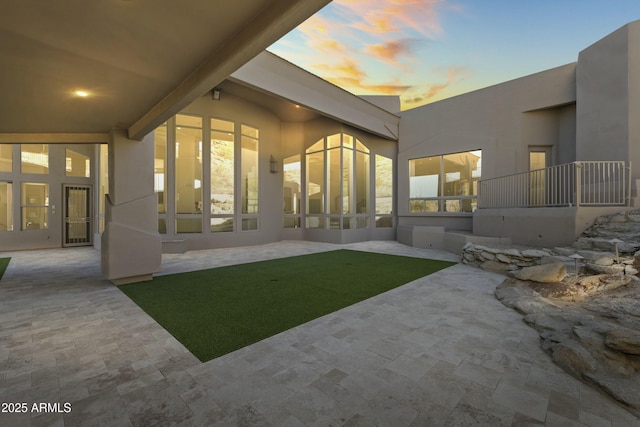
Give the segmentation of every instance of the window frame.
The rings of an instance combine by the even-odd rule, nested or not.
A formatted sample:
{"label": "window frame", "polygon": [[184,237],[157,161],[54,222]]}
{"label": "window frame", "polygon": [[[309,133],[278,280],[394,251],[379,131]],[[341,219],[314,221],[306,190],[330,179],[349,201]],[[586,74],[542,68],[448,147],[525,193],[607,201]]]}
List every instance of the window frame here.
{"label": "window frame", "polygon": [[[477,209],[478,197],[477,184],[481,179],[481,169],[482,149],[478,149],[469,150],[414,158],[408,160],[409,196],[407,208],[409,216],[472,216]],[[476,168],[470,170],[470,192],[473,194],[465,195],[446,195],[447,175],[449,172],[445,168],[445,158],[449,156],[469,154],[474,155],[477,151],[479,154],[479,159],[476,164]],[[411,162],[428,159],[435,159],[437,158],[439,162],[437,196],[417,197],[412,197],[412,182],[411,178],[425,175],[414,175],[412,171],[415,167]],[[466,201],[471,206],[471,210],[463,210],[453,211],[447,210],[448,203],[453,203],[457,201],[461,209],[464,205]],[[480,176],[474,178],[472,173],[476,170],[480,170]],[[434,205],[434,202],[438,210],[428,210],[429,204]],[[423,210],[413,210],[422,202]]]}

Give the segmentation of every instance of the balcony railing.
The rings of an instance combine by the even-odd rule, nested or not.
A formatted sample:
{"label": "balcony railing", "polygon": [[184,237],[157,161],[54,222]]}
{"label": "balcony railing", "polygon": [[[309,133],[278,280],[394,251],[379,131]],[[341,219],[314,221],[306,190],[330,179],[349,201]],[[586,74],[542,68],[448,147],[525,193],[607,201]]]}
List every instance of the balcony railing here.
{"label": "balcony railing", "polygon": [[483,180],[479,183],[478,207],[482,209],[495,208],[543,207],[583,206],[628,206],[630,202],[631,184],[631,163],[627,166],[624,161],[579,161],[565,164],[518,174]]}

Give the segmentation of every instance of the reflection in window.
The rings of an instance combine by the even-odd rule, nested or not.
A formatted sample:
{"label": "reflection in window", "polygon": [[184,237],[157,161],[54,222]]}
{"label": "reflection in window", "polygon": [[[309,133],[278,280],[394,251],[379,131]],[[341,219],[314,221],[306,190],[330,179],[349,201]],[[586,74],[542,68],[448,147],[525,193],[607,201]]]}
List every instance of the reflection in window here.
{"label": "reflection in window", "polygon": [[65,157],[66,161],[66,176],[75,177],[84,177],[88,178],[91,176],[90,171],[90,157],[75,151],[67,148]]}
{"label": "reflection in window", "polygon": [[369,185],[370,181],[370,156],[366,153],[360,151],[356,151],[356,178],[355,182],[356,188],[356,213],[361,214],[365,214],[369,212],[369,197],[370,189]]}
{"label": "reflection in window", "polygon": [[[350,135],[340,133],[329,136],[318,141],[306,150],[307,214],[311,215],[306,220],[307,228],[321,228],[327,226],[332,229],[342,229],[365,228],[369,226],[368,222],[370,185],[370,153],[368,148],[359,140]],[[325,218],[316,216],[319,214],[331,215]]]}
{"label": "reflection in window", "polygon": [[381,228],[393,227],[392,211],[393,201],[393,164],[392,159],[379,155],[375,155],[375,196],[376,218],[376,227]]}
{"label": "reflection in window", "polygon": [[226,232],[233,231],[234,197],[234,157],[235,145],[234,122],[217,119],[211,119],[210,162],[211,175],[210,186],[211,219],[210,232]]}
{"label": "reflection in window", "polygon": [[48,174],[49,170],[49,161],[48,144],[21,144],[21,169],[22,173],[41,174]]}
{"label": "reflection in window", "polygon": [[166,209],[167,199],[166,195],[167,179],[166,169],[167,165],[167,125],[166,122],[154,131],[154,191],[157,197],[157,212],[160,216],[158,218],[158,232],[161,234],[166,234]]}
{"label": "reflection in window", "polygon": [[100,158],[99,162],[100,166],[99,185],[99,232],[102,233],[105,227],[105,195],[109,193],[108,168],[108,144],[101,144],[99,151]]}
{"label": "reflection in window", "polygon": [[[327,196],[329,204],[329,213],[334,214],[338,214],[342,213],[342,208],[343,202],[341,199],[341,188],[344,181],[341,179],[342,173],[340,166],[341,160],[341,151],[338,147],[327,151],[327,171],[328,181]],[[346,209],[349,208],[348,200],[349,196],[348,190],[345,196],[347,198]],[[350,177],[348,174],[347,179],[347,184],[348,184]]]}
{"label": "reflection in window", "polygon": [[[324,151],[314,152],[309,151],[318,149],[318,143],[315,143],[308,151],[306,158],[307,201],[307,214],[319,214],[324,213]],[[324,147],[321,145],[319,150],[323,150]],[[323,143],[323,140],[319,142]]]}
{"label": "reflection in window", "polygon": [[48,211],[49,201],[48,184],[42,183],[22,183],[22,230],[29,230],[48,229]]}
{"label": "reflection in window", "polygon": [[243,124],[241,127],[242,136],[241,157],[241,202],[243,214],[258,214],[258,129]]}
{"label": "reflection in window", "polygon": [[12,182],[0,182],[0,231],[13,231],[13,207]]}
{"label": "reflection in window", "polygon": [[409,161],[410,184],[410,192],[409,211],[414,213],[429,212],[468,213],[475,211],[477,204],[477,188],[481,175],[481,150],[475,150],[438,156],[415,159]]}
{"label": "reflection in window", "polygon": [[12,172],[12,150],[13,144],[0,144],[0,172]]}
{"label": "reflection in window", "polygon": [[[177,215],[185,214],[202,215],[202,196],[203,192],[202,183],[203,170],[202,153],[203,146],[202,141],[202,118],[198,117],[178,114],[176,118],[175,164],[176,184],[176,194],[175,199]],[[176,232],[181,233],[202,233],[202,217],[185,217],[176,219]]]}
{"label": "reflection in window", "polygon": [[234,229],[234,221],[232,217],[226,218],[228,217],[212,217],[210,220],[210,230],[212,233],[219,232],[232,232]]}
{"label": "reflection in window", "polygon": [[301,162],[299,154],[283,159],[283,173],[284,177],[283,182],[284,202],[283,207],[285,216],[284,219],[284,228],[299,228],[301,225],[300,221],[301,205]]}

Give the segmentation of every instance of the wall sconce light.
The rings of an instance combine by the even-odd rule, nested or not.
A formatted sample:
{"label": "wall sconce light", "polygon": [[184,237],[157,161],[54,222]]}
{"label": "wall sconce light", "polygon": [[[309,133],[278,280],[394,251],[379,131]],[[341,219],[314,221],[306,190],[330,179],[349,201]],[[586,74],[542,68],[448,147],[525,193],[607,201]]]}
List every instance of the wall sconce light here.
{"label": "wall sconce light", "polygon": [[214,88],[212,92],[212,99],[214,100],[218,100],[219,102],[221,95],[221,90],[216,88]]}
{"label": "wall sconce light", "polygon": [[278,163],[275,158],[271,155],[270,158],[270,172],[273,173],[278,173]]}

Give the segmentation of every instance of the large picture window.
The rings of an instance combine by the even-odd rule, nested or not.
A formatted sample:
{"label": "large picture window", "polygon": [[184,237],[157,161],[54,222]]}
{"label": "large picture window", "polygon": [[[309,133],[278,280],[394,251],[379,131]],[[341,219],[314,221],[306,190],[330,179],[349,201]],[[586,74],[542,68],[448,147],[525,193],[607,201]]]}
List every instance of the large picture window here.
{"label": "large picture window", "polygon": [[376,228],[388,228],[393,226],[392,207],[393,209],[393,163],[392,159],[379,155],[375,155],[375,184]]}
{"label": "large picture window", "polygon": [[176,194],[175,201],[177,218],[176,219],[176,232],[181,233],[202,233],[202,207],[203,193],[202,182],[203,170],[202,151],[203,147],[202,143],[203,139],[202,117],[177,114],[176,120],[175,160],[176,180]]}
{"label": "large picture window", "polygon": [[165,123],[158,127],[154,132],[154,188],[157,198],[158,228],[159,234],[166,234],[167,230],[166,224],[167,200],[166,194],[167,184],[167,124]]}
{"label": "large picture window", "polygon": [[431,212],[452,213],[471,213],[477,209],[477,188],[481,175],[481,150],[474,150],[437,156],[427,157],[409,160],[409,187],[410,191],[409,212],[414,213],[427,213]]}
{"label": "large picture window", "polygon": [[157,197],[158,233],[170,235],[183,234],[215,234],[225,239],[220,233],[257,230],[259,225],[259,128],[216,117],[206,117],[190,114],[178,114],[154,130],[154,186]]}
{"label": "large picture window", "polygon": [[259,173],[258,169],[259,149],[259,130],[250,126],[245,125],[241,125],[241,202],[243,218],[242,219],[242,231],[258,230],[258,215]]}
{"label": "large picture window", "polygon": [[365,228],[369,226],[370,160],[370,151],[359,139],[347,134],[340,133],[329,136],[318,141],[306,150],[307,228],[321,228],[342,229]]}
{"label": "large picture window", "polygon": [[301,190],[302,186],[301,177],[301,164],[300,155],[294,155],[283,160],[283,172],[284,176],[283,185],[284,201],[283,205],[284,215],[284,228],[300,228],[301,224]]}
{"label": "large picture window", "polygon": [[234,231],[234,193],[235,189],[234,180],[235,137],[234,130],[235,126],[233,122],[217,119],[211,119],[210,164],[210,173],[211,177],[210,192],[211,213],[210,232],[229,232]]}

